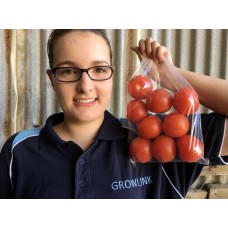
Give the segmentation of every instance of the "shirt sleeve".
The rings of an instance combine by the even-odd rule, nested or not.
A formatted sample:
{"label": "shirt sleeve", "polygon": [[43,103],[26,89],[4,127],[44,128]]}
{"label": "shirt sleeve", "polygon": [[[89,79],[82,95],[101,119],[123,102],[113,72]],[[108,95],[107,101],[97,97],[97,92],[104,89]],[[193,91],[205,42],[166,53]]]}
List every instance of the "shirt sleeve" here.
{"label": "shirt sleeve", "polygon": [[226,117],[218,114],[212,113],[208,114],[202,114],[201,117],[202,130],[204,142],[204,157],[209,159],[209,165],[217,165],[228,164],[227,162],[228,160],[228,156],[221,157],[220,155],[223,141],[225,132],[225,127]]}
{"label": "shirt sleeve", "polygon": [[12,188],[10,176],[10,163],[12,155],[11,156],[11,151],[13,139],[15,137],[12,137],[7,140],[2,149],[0,155],[0,199],[8,199],[13,198]]}

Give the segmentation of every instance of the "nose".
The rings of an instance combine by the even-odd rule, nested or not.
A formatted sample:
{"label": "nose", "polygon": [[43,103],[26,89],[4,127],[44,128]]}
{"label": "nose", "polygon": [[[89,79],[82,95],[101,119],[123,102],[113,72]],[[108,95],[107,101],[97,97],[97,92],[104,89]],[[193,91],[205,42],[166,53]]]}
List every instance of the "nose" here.
{"label": "nose", "polygon": [[93,89],[93,84],[94,84],[92,80],[89,77],[88,73],[84,71],[83,71],[80,79],[77,83],[77,88],[78,92],[85,92],[92,91]]}

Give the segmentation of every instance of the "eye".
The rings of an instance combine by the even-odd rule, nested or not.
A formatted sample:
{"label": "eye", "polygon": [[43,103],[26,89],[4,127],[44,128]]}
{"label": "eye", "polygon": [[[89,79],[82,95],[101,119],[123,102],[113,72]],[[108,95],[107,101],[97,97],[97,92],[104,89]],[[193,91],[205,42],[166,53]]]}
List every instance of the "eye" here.
{"label": "eye", "polygon": [[80,70],[76,68],[59,68],[56,72],[57,76],[65,77],[68,76],[76,76],[80,75]]}
{"label": "eye", "polygon": [[64,69],[59,69],[61,70],[61,74],[76,74],[76,71],[74,69],[70,68],[62,68]]}
{"label": "eye", "polygon": [[107,67],[97,66],[99,67],[95,67],[96,74],[97,73],[102,73],[107,71]]}

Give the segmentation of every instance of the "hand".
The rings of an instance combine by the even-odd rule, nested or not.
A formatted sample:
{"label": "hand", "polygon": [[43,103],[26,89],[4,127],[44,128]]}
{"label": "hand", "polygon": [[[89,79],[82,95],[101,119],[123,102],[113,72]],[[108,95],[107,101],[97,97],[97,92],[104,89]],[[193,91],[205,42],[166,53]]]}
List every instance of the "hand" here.
{"label": "hand", "polygon": [[166,57],[170,63],[173,64],[172,58],[169,51],[165,46],[161,46],[157,41],[155,41],[150,37],[149,37],[144,40],[145,39],[141,39],[138,44],[138,46],[131,47],[131,51],[132,49],[137,55],[140,61],[145,57],[151,58],[154,62],[158,64],[163,62]]}
{"label": "hand", "polygon": [[178,90],[181,85],[179,81],[181,80],[180,78],[182,77],[175,66],[173,64],[172,58],[170,53],[168,49],[164,46],[162,46],[156,41],[155,41],[150,37],[149,37],[144,40],[142,38],[139,42],[138,46],[131,47],[131,51],[132,49],[137,55],[140,61],[141,61],[146,57],[151,59],[152,61],[152,66],[148,73],[149,76],[156,82],[162,86],[172,91],[174,91]]}

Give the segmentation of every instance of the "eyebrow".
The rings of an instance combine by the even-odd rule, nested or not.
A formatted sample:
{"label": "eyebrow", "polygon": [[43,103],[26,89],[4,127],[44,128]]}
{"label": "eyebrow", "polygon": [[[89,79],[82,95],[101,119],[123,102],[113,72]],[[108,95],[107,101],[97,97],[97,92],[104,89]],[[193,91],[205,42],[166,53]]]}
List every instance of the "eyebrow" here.
{"label": "eyebrow", "polygon": [[[66,65],[78,67],[77,63],[76,65],[75,62],[71,61],[64,61],[59,63],[55,66],[58,67],[64,65]],[[97,61],[93,61],[91,65],[93,66],[105,64],[106,65],[110,65],[110,63],[105,60],[95,60]]]}

